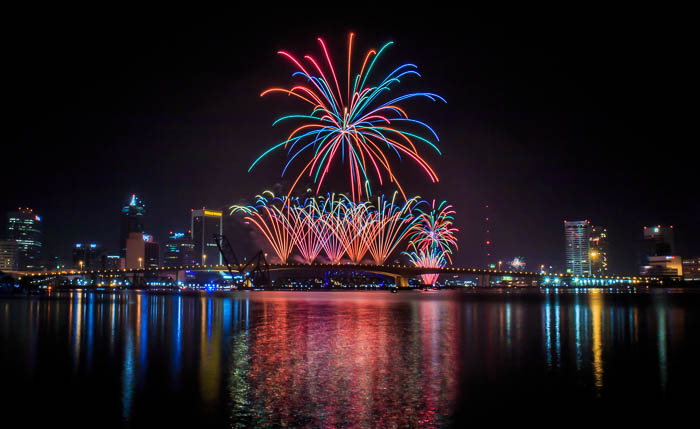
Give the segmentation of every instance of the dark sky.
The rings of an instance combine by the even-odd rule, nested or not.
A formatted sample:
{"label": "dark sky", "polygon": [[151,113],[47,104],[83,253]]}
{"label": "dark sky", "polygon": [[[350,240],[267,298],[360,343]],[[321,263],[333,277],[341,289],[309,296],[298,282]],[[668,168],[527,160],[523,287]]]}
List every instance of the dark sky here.
{"label": "dark sky", "polygon": [[483,265],[482,207],[489,203],[494,224],[494,252],[499,259],[524,256],[530,267],[563,263],[563,220],[586,220],[609,227],[612,270],[625,274],[634,271],[636,244],[644,224],[674,224],[679,252],[686,257],[700,255],[700,199],[697,174],[697,131],[692,128],[697,112],[691,90],[689,60],[698,48],[691,46],[690,28],[680,13],[612,11],[531,11],[508,18],[435,11],[408,16],[353,14],[314,17],[302,12],[275,19],[259,13],[213,11],[211,18],[184,11],[176,17],[157,12],[52,10],[43,12],[23,11],[8,15],[7,46],[3,55],[6,137],[3,146],[3,186],[0,212],[29,205],[44,217],[48,252],[67,258],[74,241],[97,241],[108,249],[117,250],[119,209],[134,192],[147,204],[146,229],[162,242],[170,229],[187,229],[190,207],[220,208],[252,196],[279,181],[283,157],[270,157],[248,174],[247,167],[267,147],[282,140],[290,128],[270,126],[276,117],[303,108],[280,97],[258,97],[267,87],[291,84],[292,66],[276,53],[279,49],[320,56],[317,37],[324,37],[337,64],[343,66],[348,32],[353,30],[357,55],[393,39],[395,44],[382,59],[378,70],[385,73],[406,62],[417,63],[422,79],[406,79],[399,89],[433,91],[447,99],[447,105],[424,101],[406,104],[412,116],[427,122],[439,133],[442,158],[425,147],[423,152],[438,172],[441,183],[433,184],[406,160],[397,170],[408,193],[450,201],[456,207],[460,246],[455,263],[462,265]]}

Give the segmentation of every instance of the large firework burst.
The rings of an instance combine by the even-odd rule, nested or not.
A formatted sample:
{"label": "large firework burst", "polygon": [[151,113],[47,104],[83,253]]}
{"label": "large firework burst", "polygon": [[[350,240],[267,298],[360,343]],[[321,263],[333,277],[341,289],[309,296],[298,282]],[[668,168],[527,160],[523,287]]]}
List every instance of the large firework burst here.
{"label": "large firework burst", "polygon": [[[302,61],[284,50],[278,53],[290,60],[298,69],[292,76],[302,78],[303,82],[288,89],[272,88],[263,92],[261,96],[272,93],[283,93],[297,98],[308,104],[309,110],[301,114],[293,114],[280,117],[272,125],[289,120],[302,121],[284,140],[268,149],[251,164],[249,171],[264,157],[276,149],[283,148],[287,151],[288,160],[283,170],[282,176],[298,156],[306,154],[307,160],[291,187],[290,192],[305,174],[314,180],[317,195],[326,176],[338,160],[347,165],[349,173],[352,201],[358,201],[363,197],[363,183],[371,196],[370,177],[375,175],[381,186],[387,181],[395,183],[405,200],[405,194],[393,171],[391,159],[395,156],[400,159],[407,157],[414,161],[428,176],[431,181],[437,182],[438,178],[434,170],[420,154],[416,142],[424,143],[441,153],[431,138],[438,142],[438,136],[432,128],[423,122],[410,118],[400,104],[407,99],[423,97],[433,101],[446,101],[437,94],[426,92],[407,93],[393,98],[385,96],[406,76],[419,76],[416,65],[408,63],[399,66],[381,80],[370,78],[372,70],[379,57],[394,42],[389,42],[377,51],[371,50],[365,55],[359,73],[352,74],[352,47],[354,35],[350,33],[349,38],[347,60],[347,76],[343,91],[326,45],[322,39],[318,38],[325,61],[320,62],[310,55],[305,55]],[[409,130],[415,127],[428,132],[429,139]]]}

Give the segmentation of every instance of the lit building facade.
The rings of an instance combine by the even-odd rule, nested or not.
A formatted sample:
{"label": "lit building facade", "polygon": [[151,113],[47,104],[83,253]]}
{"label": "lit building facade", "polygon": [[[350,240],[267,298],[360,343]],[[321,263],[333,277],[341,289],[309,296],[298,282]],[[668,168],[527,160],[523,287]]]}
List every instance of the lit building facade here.
{"label": "lit building facade", "polygon": [[691,280],[700,281],[700,257],[685,259],[682,261],[683,277],[686,280]]}
{"label": "lit building facade", "polygon": [[222,264],[222,258],[214,239],[214,234],[222,235],[222,211],[203,209],[199,210],[192,210],[191,223],[192,238],[194,246],[194,251],[193,260],[197,263],[207,265]]}
{"label": "lit building facade", "polygon": [[17,259],[16,255],[17,247],[17,243],[13,240],[0,240],[0,271],[13,270],[17,270]]}
{"label": "lit building facade", "polygon": [[143,233],[144,231],[143,218],[145,214],[145,204],[133,194],[128,204],[121,209],[120,228],[120,258],[126,258],[127,240],[131,233]]}
{"label": "lit building facade", "polygon": [[655,226],[644,226],[643,233],[645,256],[660,256],[673,255],[675,249],[674,242],[674,233],[673,226],[667,226],[657,225]]}
{"label": "lit building facade", "polygon": [[9,212],[7,218],[7,239],[16,242],[15,261],[16,269],[25,270],[39,270],[43,268],[41,261],[42,239],[41,224],[42,220],[40,216],[34,213],[32,209],[20,207],[18,211]]}
{"label": "lit building facade", "polygon": [[644,226],[643,231],[642,258],[641,258],[639,271],[640,275],[657,277],[662,276],[683,276],[683,268],[682,259],[679,255],[674,255],[675,247],[673,226],[667,226],[657,225],[655,226]]}
{"label": "lit building facade", "polygon": [[190,230],[186,232],[171,231],[165,246],[163,262],[163,266],[171,266],[190,265],[195,264],[194,256],[195,252],[195,246],[192,237],[192,231]]}
{"label": "lit building facade", "polygon": [[607,275],[608,271],[608,254],[609,250],[608,239],[608,233],[606,228],[599,226],[591,226],[590,231],[590,250],[591,272],[594,275]]}
{"label": "lit building facade", "polygon": [[143,233],[133,232],[127,237],[126,246],[125,269],[159,268],[160,264],[160,247],[158,243],[154,241],[152,236]]}
{"label": "lit building facade", "polygon": [[102,269],[101,251],[100,246],[95,243],[76,243],[73,248],[72,257],[72,267],[76,269],[80,269],[93,270]]}
{"label": "lit building facade", "polygon": [[575,275],[580,275],[582,276],[591,274],[590,241],[590,237],[591,227],[589,221],[564,221],[565,229],[565,260],[566,272]]}
{"label": "lit building facade", "polygon": [[120,269],[120,256],[117,254],[103,254],[101,258],[102,262],[102,269],[109,270],[113,270]]}

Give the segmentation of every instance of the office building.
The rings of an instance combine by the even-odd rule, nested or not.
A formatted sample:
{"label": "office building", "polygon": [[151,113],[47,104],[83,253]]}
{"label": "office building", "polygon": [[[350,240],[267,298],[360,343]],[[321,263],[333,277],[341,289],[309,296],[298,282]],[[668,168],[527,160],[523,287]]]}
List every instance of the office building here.
{"label": "office building", "polygon": [[665,256],[649,256],[647,259],[645,264],[640,267],[640,274],[643,276],[658,277],[676,277],[683,276],[683,262],[680,256],[669,255]]}
{"label": "office building", "polygon": [[165,246],[163,265],[166,266],[170,266],[193,265],[195,262],[193,258],[194,256],[194,245],[192,237],[192,231],[190,230],[186,232],[171,231]]}
{"label": "office building", "polygon": [[126,242],[126,247],[125,268],[129,269],[152,268],[158,268],[160,265],[160,249],[159,244],[154,241],[152,236],[144,233],[133,232],[128,235]]}
{"label": "office building", "polygon": [[102,269],[101,251],[100,246],[95,243],[76,243],[73,248],[72,257],[73,262],[72,266],[74,269],[95,270]]}
{"label": "office building", "polygon": [[654,226],[643,226],[642,255],[640,263],[639,273],[644,276],[660,277],[661,276],[683,276],[683,268],[682,259],[679,255],[674,255],[675,247],[673,226],[667,226],[658,225]]}
{"label": "office building", "polygon": [[686,280],[691,280],[700,281],[700,256],[695,258],[684,259],[682,262],[683,278]]}
{"label": "office building", "polygon": [[672,255],[675,249],[674,242],[674,233],[673,226],[667,226],[657,225],[655,226],[644,226],[643,231],[643,239],[645,252],[645,256],[661,256]]}
{"label": "office building", "polygon": [[16,241],[12,240],[4,240],[0,239],[0,271],[15,270],[17,269],[17,264],[16,255],[17,245]]}
{"label": "office building", "polygon": [[41,261],[42,241],[41,224],[42,218],[31,210],[33,209],[20,207],[18,211],[9,212],[7,218],[7,239],[16,242],[15,264],[19,270],[39,270],[43,268]]}
{"label": "office building", "polygon": [[566,272],[575,275],[581,275],[586,276],[591,274],[590,243],[590,230],[591,228],[589,220],[581,221],[568,221],[564,220],[565,230],[565,259]]}
{"label": "office building", "polygon": [[120,269],[120,256],[117,254],[105,254],[107,253],[101,255],[102,265],[102,269],[107,270],[115,270]]}
{"label": "office building", "polygon": [[591,273],[596,276],[608,274],[608,253],[609,249],[608,242],[607,229],[600,226],[591,226],[590,231],[590,251]]}
{"label": "office building", "polygon": [[145,212],[145,204],[133,194],[128,204],[121,209],[120,230],[120,241],[119,245],[121,259],[126,257],[127,239],[131,233],[144,233],[143,219]]}
{"label": "office building", "polygon": [[214,234],[222,235],[222,212],[203,208],[200,210],[192,210],[191,223],[192,238],[194,245],[194,253],[193,258],[195,262],[205,265],[223,264],[221,256],[217,246],[214,240]]}

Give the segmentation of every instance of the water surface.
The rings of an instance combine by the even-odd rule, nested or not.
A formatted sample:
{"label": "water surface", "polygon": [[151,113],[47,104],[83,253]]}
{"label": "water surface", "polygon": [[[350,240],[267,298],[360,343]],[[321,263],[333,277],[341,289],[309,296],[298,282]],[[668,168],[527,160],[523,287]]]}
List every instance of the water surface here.
{"label": "water surface", "polygon": [[568,411],[581,414],[602,409],[648,413],[697,398],[700,342],[699,294],[662,291],[636,293],[601,291],[555,293],[550,292],[445,291],[437,293],[401,292],[237,292],[224,295],[181,296],[134,293],[62,293],[47,297],[0,298],[0,367],[3,371],[0,401],[3,417],[28,419],[32,422],[68,423],[77,426],[202,426],[419,427],[462,426],[483,415],[531,420],[546,410]]}

